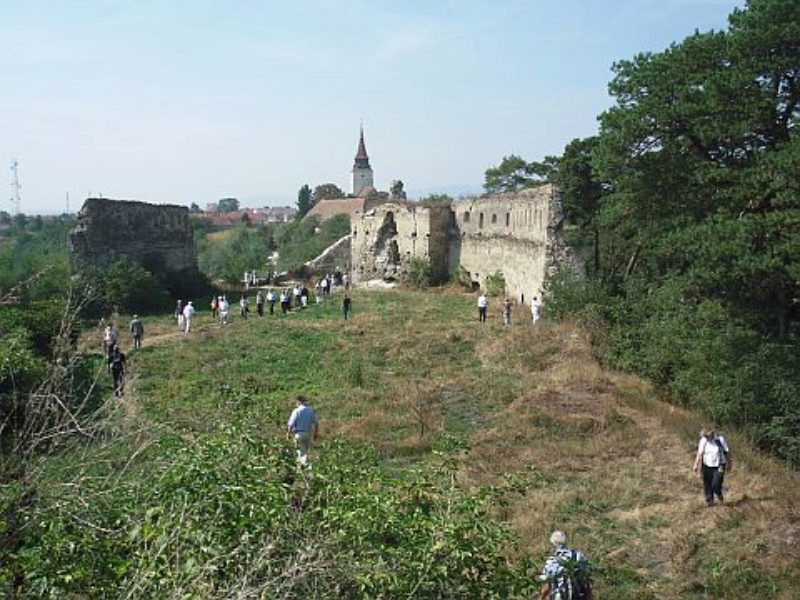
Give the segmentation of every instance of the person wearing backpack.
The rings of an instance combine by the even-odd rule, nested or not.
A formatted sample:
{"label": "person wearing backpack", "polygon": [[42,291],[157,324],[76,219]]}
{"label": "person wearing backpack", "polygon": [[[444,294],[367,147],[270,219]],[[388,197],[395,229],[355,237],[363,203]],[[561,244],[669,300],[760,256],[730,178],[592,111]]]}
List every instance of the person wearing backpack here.
{"label": "person wearing backpack", "polygon": [[729,445],[723,436],[719,435],[711,428],[707,429],[703,428],[700,433],[700,439],[693,469],[696,474],[702,466],[701,471],[705,498],[708,506],[713,506],[716,495],[720,503],[724,501],[722,486],[725,472],[731,469],[732,461]]}
{"label": "person wearing backpack", "polygon": [[111,373],[113,381],[114,395],[120,398],[124,393],[124,378],[126,358],[125,354],[121,352],[118,346],[115,346],[112,351],[108,363],[108,371]]}
{"label": "person wearing backpack", "polygon": [[540,591],[540,600],[592,600],[591,579],[591,568],[588,560],[580,551],[574,550],[566,546],[566,534],[562,531],[554,531],[550,537],[550,542],[553,547],[553,553],[549,556],[539,577],[544,584]]}

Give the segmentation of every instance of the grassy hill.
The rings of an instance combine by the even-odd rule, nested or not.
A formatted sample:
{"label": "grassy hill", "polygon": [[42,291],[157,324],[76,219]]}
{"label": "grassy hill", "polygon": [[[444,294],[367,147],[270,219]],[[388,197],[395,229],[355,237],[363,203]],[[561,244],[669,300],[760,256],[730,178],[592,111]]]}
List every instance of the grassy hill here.
{"label": "grassy hill", "polygon": [[[453,290],[427,292],[353,292],[353,319],[344,323],[336,301],[285,316],[239,319],[223,329],[202,311],[192,334],[180,335],[167,317],[146,322],[145,348],[129,354],[130,379],[125,397],[113,403],[92,441],[37,462],[26,481],[4,490],[6,532],[24,539],[0,573],[0,584],[32,596],[173,597],[531,597],[552,529],[566,529],[570,544],[586,553],[596,567],[596,598],[793,598],[800,580],[798,478],[727,430],[737,461],[728,477],[726,505],[706,509],[698,477],[690,471],[702,420],[690,412],[660,402],[641,379],[600,369],[583,332],[573,325],[542,322],[534,328],[518,310],[512,327],[503,326],[499,306],[491,306],[489,323],[478,324],[474,298]],[[283,428],[296,393],[309,396],[323,423],[311,473],[296,473]]]}

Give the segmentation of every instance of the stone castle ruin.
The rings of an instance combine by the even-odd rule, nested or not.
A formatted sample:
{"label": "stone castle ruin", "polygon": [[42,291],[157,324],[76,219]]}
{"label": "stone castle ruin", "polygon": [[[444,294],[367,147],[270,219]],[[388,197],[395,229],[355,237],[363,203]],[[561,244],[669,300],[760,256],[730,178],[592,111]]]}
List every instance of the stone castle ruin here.
{"label": "stone castle ruin", "polygon": [[397,201],[390,201],[367,210],[357,211],[351,216],[350,267],[354,284],[375,279],[399,280],[409,268],[413,259],[418,258],[429,261],[433,280],[441,281],[463,269],[475,286],[482,287],[487,277],[499,272],[504,275],[507,294],[523,302],[541,294],[545,278],[561,267],[579,271],[578,259],[564,243],[560,234],[563,218],[557,187],[547,185],[519,192],[458,200],[450,206],[425,207]]}
{"label": "stone castle ruin", "polygon": [[99,267],[105,267],[118,260],[124,259],[142,266],[151,271],[197,271],[197,266],[194,251],[188,208],[175,205],[158,205],[137,201],[88,198],[78,214],[78,223],[70,234],[70,251],[72,257]]}

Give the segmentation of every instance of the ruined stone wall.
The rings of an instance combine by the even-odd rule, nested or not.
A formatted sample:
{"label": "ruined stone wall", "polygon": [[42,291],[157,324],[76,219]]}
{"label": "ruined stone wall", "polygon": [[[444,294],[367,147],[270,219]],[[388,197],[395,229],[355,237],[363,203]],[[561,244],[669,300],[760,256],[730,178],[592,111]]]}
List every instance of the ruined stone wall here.
{"label": "ruined stone wall", "polygon": [[576,258],[563,243],[560,233],[563,215],[555,186],[547,185],[519,192],[459,200],[452,205],[459,236],[450,240],[450,269],[455,269],[460,265],[467,271],[474,282],[483,287],[487,276],[500,272],[504,275],[507,293],[518,301],[529,303],[533,296],[541,296],[544,279],[562,264],[576,268]]}
{"label": "ruined stone wall", "polygon": [[197,270],[188,208],[175,205],[155,205],[142,202],[91,198],[86,200],[78,216],[78,224],[70,234],[70,248],[72,256],[97,266],[104,267],[119,259],[126,259],[152,270],[157,269],[171,271]]}
{"label": "ruined stone wall", "polygon": [[545,278],[565,266],[577,273],[581,272],[579,261],[572,251],[564,244],[560,233],[563,215],[556,187],[548,185],[515,193],[463,199],[453,203],[452,207],[420,207],[400,202],[388,202],[363,211],[357,211],[351,219],[351,259],[354,283],[375,279],[399,279],[414,257],[429,259],[434,280],[440,281],[458,272],[459,267],[463,267],[477,286],[484,286],[487,276],[500,272],[505,277],[507,293],[518,301],[529,303],[534,296],[541,296]]}
{"label": "ruined stone wall", "polygon": [[448,235],[444,224],[450,223],[450,212],[448,208],[422,208],[399,202],[389,201],[365,211],[358,211],[351,217],[351,247],[352,277],[354,283],[377,279],[400,280],[414,258],[422,258],[430,261],[433,276],[443,278],[447,271]]}

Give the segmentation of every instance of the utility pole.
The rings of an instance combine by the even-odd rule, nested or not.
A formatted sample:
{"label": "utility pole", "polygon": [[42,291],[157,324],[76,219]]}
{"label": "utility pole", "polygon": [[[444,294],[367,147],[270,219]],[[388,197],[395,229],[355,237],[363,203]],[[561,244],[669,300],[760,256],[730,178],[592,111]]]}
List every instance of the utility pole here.
{"label": "utility pole", "polygon": [[12,190],[12,196],[10,200],[12,204],[12,208],[13,214],[20,214],[21,210],[20,208],[21,200],[20,194],[21,186],[18,173],[18,162],[15,158],[11,164],[12,180],[11,184]]}
{"label": "utility pole", "polygon": [[69,191],[67,191],[66,194],[65,210],[65,214],[69,215],[69,201],[70,203]]}

